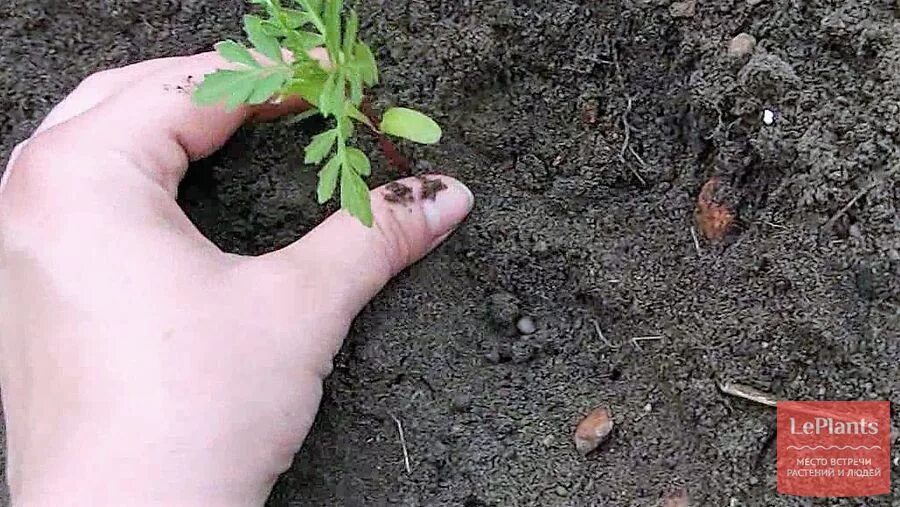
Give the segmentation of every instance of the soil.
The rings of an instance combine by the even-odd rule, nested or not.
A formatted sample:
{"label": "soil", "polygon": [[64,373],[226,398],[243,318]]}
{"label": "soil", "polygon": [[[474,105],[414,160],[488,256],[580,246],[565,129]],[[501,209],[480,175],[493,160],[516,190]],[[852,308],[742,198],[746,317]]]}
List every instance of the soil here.
{"label": "soil", "polygon": [[[327,384],[322,410],[303,450],[275,488],[269,505],[648,506],[684,486],[697,506],[900,505],[896,480],[893,497],[840,501],[793,499],[775,494],[774,409],[721,394],[716,383],[730,380],[785,399],[888,399],[900,403],[900,172],[900,92],[900,7],[895,0],[511,1],[371,0],[359,3],[364,31],[384,70],[374,108],[396,103],[428,111],[444,125],[445,140],[433,148],[401,146],[419,172],[444,172],[469,183],[479,202],[470,220],[437,252],[396,279],[358,318]],[[202,51],[224,37],[240,37],[239,19],[247,6],[237,0],[56,1],[10,0],[0,16],[0,147],[5,154],[83,77],[95,70],[153,57]],[[327,214],[315,201],[315,171],[302,167],[302,148],[319,125],[273,125],[246,127],[218,154],[196,165],[181,189],[181,203],[198,226],[225,250],[247,254],[264,253],[299,238]],[[584,459],[574,448],[573,430],[583,415],[600,404],[611,408],[616,432],[600,451]],[[715,204],[735,218],[720,241],[707,240],[694,218],[699,194],[716,177]],[[727,51],[734,37],[745,32],[758,41],[752,53]],[[515,333],[515,318],[532,317],[538,330],[527,337]],[[393,178],[383,157],[376,157],[373,185]],[[412,471],[406,472],[394,416],[402,423]],[[762,121],[767,108],[775,122]]]}

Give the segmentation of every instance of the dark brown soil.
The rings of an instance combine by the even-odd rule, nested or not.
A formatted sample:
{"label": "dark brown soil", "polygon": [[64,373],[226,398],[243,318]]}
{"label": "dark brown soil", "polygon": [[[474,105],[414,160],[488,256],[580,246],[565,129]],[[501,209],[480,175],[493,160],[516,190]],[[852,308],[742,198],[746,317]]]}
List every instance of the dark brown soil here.
{"label": "dark brown soil", "polygon": [[[374,105],[405,104],[431,113],[445,126],[445,141],[432,148],[403,147],[420,172],[446,172],[468,183],[479,200],[470,221],[436,253],[398,278],[360,315],[336,364],[316,426],[303,451],[275,489],[270,505],[651,506],[669,492],[685,486],[698,506],[899,505],[892,498],[814,502],[775,494],[773,409],[725,396],[715,386],[725,380],[747,384],[785,399],[887,399],[900,403],[900,176],[891,172],[900,162],[900,9],[895,0],[740,0],[700,0],[693,11],[664,0],[577,1],[573,0],[372,0],[360,3],[365,33],[376,49],[385,77]],[[6,154],[86,73],[146,58],[205,50],[224,37],[237,37],[244,4],[236,0],[55,1],[9,0],[0,17],[0,146]],[[326,215],[315,203],[315,170],[302,168],[302,148],[319,126],[251,126],[219,154],[195,166],[181,191],[183,206],[201,229],[226,250],[252,255],[295,241]],[[701,187],[714,176],[723,186],[716,199],[736,215],[723,242],[711,243],[698,233],[694,212]],[[609,406],[616,419],[615,435],[603,451],[584,459],[575,451],[571,434],[582,415],[597,405]],[[498,314],[533,317],[538,331],[524,337],[493,321]],[[728,56],[729,42],[742,31],[759,41],[751,56]],[[404,426],[413,472],[406,474],[394,416]],[[389,180],[385,161],[378,156],[373,185]],[[498,293],[513,311],[494,313],[489,304]],[[777,114],[772,126],[761,121],[767,107]]]}
{"label": "dark brown soil", "polygon": [[398,204],[404,204],[413,202],[415,199],[412,188],[398,182],[392,182],[386,185],[384,197],[385,200],[391,203]]}
{"label": "dark brown soil", "polygon": [[437,195],[448,188],[442,180],[438,179],[429,178],[425,176],[421,176],[417,179],[421,180],[422,186],[420,193],[420,198],[427,200],[435,200]]}

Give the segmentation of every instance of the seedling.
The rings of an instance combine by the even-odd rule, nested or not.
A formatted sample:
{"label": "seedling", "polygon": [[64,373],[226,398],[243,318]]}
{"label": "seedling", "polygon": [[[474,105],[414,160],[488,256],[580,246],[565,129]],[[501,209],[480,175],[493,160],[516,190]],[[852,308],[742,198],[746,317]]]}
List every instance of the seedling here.
{"label": "seedling", "polygon": [[[216,51],[235,68],[218,70],[206,76],[193,95],[194,102],[201,105],[225,104],[231,111],[243,104],[255,105],[283,100],[288,97],[300,97],[313,107],[298,119],[318,114],[332,121],[332,128],[315,136],[305,150],[305,163],[321,165],[317,193],[319,203],[323,204],[333,197],[340,182],[340,206],[370,228],[373,222],[368,186],[364,180],[371,172],[371,162],[364,152],[351,145],[357,122],[379,134],[388,134],[424,144],[435,144],[443,134],[437,123],[423,113],[404,108],[390,108],[377,123],[361,111],[365,90],[379,83],[379,73],[373,52],[358,36],[359,19],[355,11],[343,14],[343,0],[287,0],[292,7],[282,6],[282,0],[250,0],[263,7],[265,15],[245,15],[244,28],[254,52],[243,44],[230,40],[216,44]],[[328,57],[327,63],[313,58],[309,51],[324,46]]]}

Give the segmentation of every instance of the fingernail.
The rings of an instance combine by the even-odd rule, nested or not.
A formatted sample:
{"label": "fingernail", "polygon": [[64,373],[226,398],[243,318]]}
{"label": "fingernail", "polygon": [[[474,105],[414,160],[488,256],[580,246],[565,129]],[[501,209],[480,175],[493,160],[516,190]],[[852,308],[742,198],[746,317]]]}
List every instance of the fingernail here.
{"label": "fingernail", "polygon": [[442,177],[441,180],[446,184],[447,188],[436,193],[433,199],[426,198],[422,205],[426,223],[433,237],[440,237],[452,231],[465,219],[474,206],[474,195],[464,184],[452,178]]}

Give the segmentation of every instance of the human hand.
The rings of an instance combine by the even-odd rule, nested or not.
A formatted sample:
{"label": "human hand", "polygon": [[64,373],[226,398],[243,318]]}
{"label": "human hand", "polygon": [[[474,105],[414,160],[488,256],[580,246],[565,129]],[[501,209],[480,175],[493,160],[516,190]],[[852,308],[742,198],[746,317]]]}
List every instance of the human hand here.
{"label": "human hand", "polygon": [[[278,475],[288,468],[314,420],[321,395],[321,384],[353,318],[391,277],[438,245],[469,213],[472,195],[460,182],[441,176],[448,188],[435,197],[401,205],[385,202],[382,188],[372,191],[376,226],[369,230],[341,211],[291,246],[254,259],[223,253],[199,233],[175,203],[175,193],[190,161],[212,154],[244,121],[277,115],[300,106],[293,103],[227,112],[218,108],[197,108],[177,86],[189,76],[203,76],[224,64],[215,54],[149,61],[91,76],[51,112],[35,134],[14,151],[0,187],[0,378],[8,439],[8,476],[13,502],[19,505],[222,505],[262,505]],[[419,182],[412,178],[403,182],[418,194]]]}

